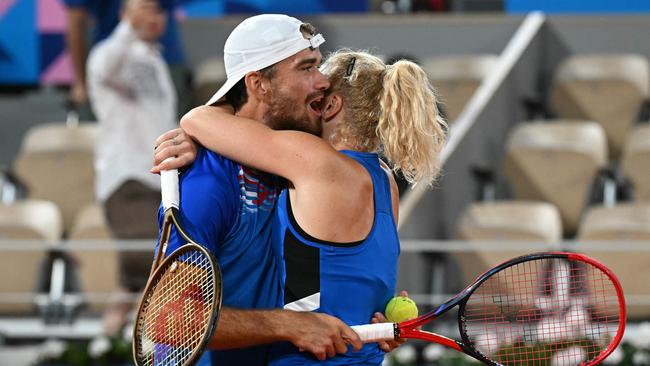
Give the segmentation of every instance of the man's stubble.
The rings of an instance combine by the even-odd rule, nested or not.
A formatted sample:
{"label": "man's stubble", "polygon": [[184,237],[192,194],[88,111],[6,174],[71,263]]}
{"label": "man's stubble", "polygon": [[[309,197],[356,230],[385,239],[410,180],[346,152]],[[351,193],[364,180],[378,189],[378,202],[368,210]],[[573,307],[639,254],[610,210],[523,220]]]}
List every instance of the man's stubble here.
{"label": "man's stubble", "polygon": [[298,101],[284,93],[277,86],[273,85],[271,96],[268,103],[269,107],[263,118],[266,125],[275,130],[294,130],[306,132],[320,137],[322,132],[322,128],[320,120],[313,120],[314,117],[309,115],[309,113],[306,109],[306,101],[322,93],[317,92],[310,94],[303,100]]}

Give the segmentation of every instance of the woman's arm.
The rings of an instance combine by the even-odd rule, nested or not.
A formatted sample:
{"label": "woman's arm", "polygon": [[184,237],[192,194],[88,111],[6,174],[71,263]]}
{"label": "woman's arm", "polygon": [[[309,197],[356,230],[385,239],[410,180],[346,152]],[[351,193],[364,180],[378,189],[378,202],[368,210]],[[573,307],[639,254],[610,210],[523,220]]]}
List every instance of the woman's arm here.
{"label": "woman's arm", "polygon": [[258,121],[233,115],[217,107],[202,106],[194,109],[184,116],[181,121],[181,128],[191,137],[207,148],[244,165],[282,176],[296,184],[305,180],[326,176],[331,179],[341,167],[340,162],[343,157],[321,138],[300,131],[275,131]]}

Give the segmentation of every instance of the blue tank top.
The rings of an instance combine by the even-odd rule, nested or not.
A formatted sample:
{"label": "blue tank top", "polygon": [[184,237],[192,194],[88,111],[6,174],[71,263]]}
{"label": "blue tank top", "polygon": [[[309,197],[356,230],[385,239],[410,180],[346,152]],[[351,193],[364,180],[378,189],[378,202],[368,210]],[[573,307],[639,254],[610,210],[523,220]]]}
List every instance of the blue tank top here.
{"label": "blue tank top", "polygon": [[[341,151],[362,165],[369,173],[373,181],[374,209],[374,224],[365,240],[351,243],[330,243],[311,237],[298,226],[292,214],[288,191],[284,190],[280,196],[274,223],[274,245],[283,258],[281,272],[284,303],[284,309],[322,312],[335,316],[349,325],[367,324],[375,312],[384,312],[386,304],[395,292],[399,251],[399,240],[392,212],[391,190],[389,181],[377,154],[351,151]],[[349,352],[321,362],[308,353],[301,353],[292,344],[284,343],[272,346],[271,365],[305,365],[314,364],[339,365],[347,364],[381,365],[385,353],[374,343],[364,345],[360,352]]]}

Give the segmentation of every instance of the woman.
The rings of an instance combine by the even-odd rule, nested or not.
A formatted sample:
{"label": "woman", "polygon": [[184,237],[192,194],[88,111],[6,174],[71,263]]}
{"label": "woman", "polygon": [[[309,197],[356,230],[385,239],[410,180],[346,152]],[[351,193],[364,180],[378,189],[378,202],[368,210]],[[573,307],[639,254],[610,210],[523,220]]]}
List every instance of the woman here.
{"label": "woman", "polygon": [[[437,158],[445,139],[445,125],[436,108],[435,94],[423,70],[411,61],[401,61],[389,66],[370,54],[345,50],[332,54],[321,68],[332,84],[321,104],[323,133],[321,139],[306,133],[294,131],[275,131],[259,123],[208,107],[198,107],[183,118],[181,126],[185,132],[207,148],[245,165],[282,176],[288,180],[288,187],[280,197],[276,215],[274,245],[284,260],[283,269],[284,308],[295,310],[315,310],[336,316],[350,325],[367,323],[375,312],[381,312],[395,291],[399,242],[396,227],[398,215],[398,190],[390,168],[378,158],[381,151],[395,170],[400,170],[411,184],[431,184],[438,171]],[[327,364],[382,364],[383,352],[374,344],[368,344],[359,352],[351,352],[326,360]],[[309,364],[317,361],[289,344],[274,346],[271,364]]]}

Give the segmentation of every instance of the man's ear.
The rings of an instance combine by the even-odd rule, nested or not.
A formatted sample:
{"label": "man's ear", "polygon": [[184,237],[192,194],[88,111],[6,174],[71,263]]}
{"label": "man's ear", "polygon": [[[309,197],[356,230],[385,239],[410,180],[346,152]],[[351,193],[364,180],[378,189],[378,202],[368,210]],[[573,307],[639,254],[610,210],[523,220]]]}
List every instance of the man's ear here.
{"label": "man's ear", "polygon": [[342,102],[342,98],[337,94],[333,94],[328,98],[328,102],[323,111],[323,120],[328,121],[335,117],[342,109],[343,105]]}
{"label": "man's ear", "polygon": [[246,84],[247,93],[252,96],[259,100],[263,100],[270,95],[271,88],[270,87],[270,81],[262,76],[259,72],[250,72],[244,76],[245,86]]}

